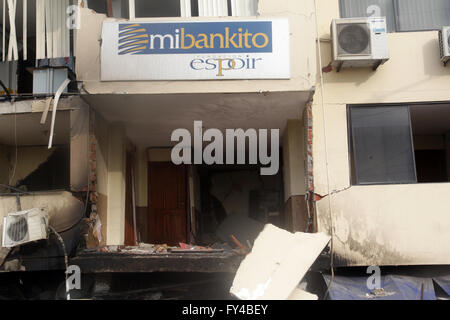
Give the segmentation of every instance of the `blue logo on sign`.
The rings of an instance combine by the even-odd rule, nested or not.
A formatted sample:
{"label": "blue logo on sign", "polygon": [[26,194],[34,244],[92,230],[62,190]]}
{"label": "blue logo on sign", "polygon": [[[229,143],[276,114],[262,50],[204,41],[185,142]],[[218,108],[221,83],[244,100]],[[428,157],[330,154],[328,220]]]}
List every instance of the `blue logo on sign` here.
{"label": "blue logo on sign", "polygon": [[249,53],[265,53],[272,52],[272,22],[261,22],[211,22],[189,23],[129,23],[119,24],[119,38],[118,49],[120,55],[137,54],[178,54]]}

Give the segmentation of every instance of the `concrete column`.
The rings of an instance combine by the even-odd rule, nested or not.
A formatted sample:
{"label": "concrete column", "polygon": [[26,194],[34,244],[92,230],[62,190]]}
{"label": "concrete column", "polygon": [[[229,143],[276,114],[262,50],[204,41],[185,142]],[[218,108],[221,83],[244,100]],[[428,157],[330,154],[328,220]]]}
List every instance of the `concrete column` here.
{"label": "concrete column", "polygon": [[305,195],[307,190],[305,174],[305,148],[304,129],[302,121],[296,119],[294,120],[288,120],[287,123],[283,138],[283,166],[285,198],[285,202],[290,197],[296,195]]}
{"label": "concrete column", "polygon": [[107,188],[107,245],[124,245],[125,227],[125,190],[126,186],[125,182],[126,170],[126,144],[125,131],[123,126],[119,124],[114,124],[110,126],[108,138],[108,162],[107,173],[108,177]]}
{"label": "concrete column", "polygon": [[283,138],[283,167],[284,189],[285,211],[285,218],[286,228],[291,231],[305,231],[307,226],[308,219],[305,195],[307,191],[306,172],[305,163],[306,165],[305,154],[305,129],[301,120],[297,119],[293,120],[288,120]]}
{"label": "concrete column", "polygon": [[70,126],[71,130],[70,135],[70,187],[72,191],[81,191],[88,185],[88,167],[89,161],[88,157],[89,147],[89,110],[87,105],[79,98],[71,100],[72,102],[78,109],[70,111]]}

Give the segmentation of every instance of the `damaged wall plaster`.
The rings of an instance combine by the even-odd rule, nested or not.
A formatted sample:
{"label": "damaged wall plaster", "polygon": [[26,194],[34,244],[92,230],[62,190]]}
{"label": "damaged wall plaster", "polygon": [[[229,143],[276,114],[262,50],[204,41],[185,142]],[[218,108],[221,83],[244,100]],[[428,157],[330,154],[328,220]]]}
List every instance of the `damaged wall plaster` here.
{"label": "damaged wall plaster", "polygon": [[318,101],[320,101],[319,94],[317,91],[312,108],[314,121],[313,128],[313,154],[314,164],[313,168],[314,178],[314,193],[324,196],[328,194],[328,177],[329,179],[329,187],[330,193],[336,190],[341,190],[350,187],[350,174],[347,125],[347,109],[345,104],[327,106],[326,111],[326,116],[327,148],[328,160],[325,151],[325,145],[322,108]]}
{"label": "damaged wall plaster", "polygon": [[[448,264],[450,257],[449,248],[443,244],[449,243],[448,194],[450,190],[450,184],[424,184],[365,186],[350,186],[349,146],[346,108],[347,104],[403,103],[417,102],[444,101],[450,100],[448,86],[450,76],[435,57],[438,51],[436,30],[410,33],[389,33],[387,37],[391,59],[374,73],[364,69],[351,69],[338,73],[333,71],[324,73],[324,94],[322,107],[321,84],[317,82],[313,108],[313,148],[315,193],[325,198],[317,201],[318,229],[329,233],[333,224],[335,260],[336,265],[431,264]],[[339,0],[318,1],[319,38],[325,40],[321,42],[322,66],[328,66],[332,59],[330,42],[325,39],[330,39],[330,22],[335,18],[339,18]],[[325,109],[326,128],[324,128],[322,109]],[[326,132],[328,160],[325,151],[325,132]],[[330,221],[329,200],[333,215]],[[433,138],[433,145],[442,143]],[[424,137],[417,140],[423,145]],[[329,175],[329,189],[327,183],[327,171]]]}
{"label": "damaged wall plaster", "polygon": [[450,221],[448,217],[448,210],[450,203],[447,184],[416,184],[407,185],[354,186],[347,190],[331,195],[331,203],[333,214],[332,225],[330,221],[327,196],[317,202],[319,231],[330,234],[331,225],[333,226],[335,262],[335,266],[400,265],[450,264],[450,247],[446,244],[450,243]]}

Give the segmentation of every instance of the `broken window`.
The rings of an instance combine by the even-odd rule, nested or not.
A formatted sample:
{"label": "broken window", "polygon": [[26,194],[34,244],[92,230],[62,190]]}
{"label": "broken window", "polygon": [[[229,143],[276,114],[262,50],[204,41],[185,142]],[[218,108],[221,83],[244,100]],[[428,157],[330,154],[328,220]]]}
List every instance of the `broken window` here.
{"label": "broken window", "polygon": [[70,189],[70,113],[66,111],[57,111],[53,149],[47,148],[50,125],[50,120],[43,125],[40,124],[41,113],[29,113],[13,115],[9,114],[1,115],[0,120],[0,186],[0,193],[8,193],[12,190],[4,186],[10,186],[28,192]]}
{"label": "broken window", "polygon": [[391,106],[354,106],[349,108],[352,183],[357,185],[378,184],[421,183],[444,182],[449,182],[448,166],[450,157],[450,105],[440,104],[435,105]]}

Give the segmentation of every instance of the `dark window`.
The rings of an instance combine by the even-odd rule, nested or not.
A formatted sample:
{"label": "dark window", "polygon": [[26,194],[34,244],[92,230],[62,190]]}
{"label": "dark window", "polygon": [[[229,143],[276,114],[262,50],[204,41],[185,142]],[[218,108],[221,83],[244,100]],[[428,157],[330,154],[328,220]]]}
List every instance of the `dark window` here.
{"label": "dark window", "polygon": [[380,16],[386,16],[388,28],[388,32],[403,31],[412,31],[435,30],[441,29],[444,26],[450,25],[450,0],[357,0],[340,0],[340,13],[342,18],[351,18],[371,16],[373,15]]}
{"label": "dark window", "polygon": [[417,175],[417,179],[419,183],[446,182],[448,181],[446,162],[446,150],[415,150],[415,156]]}
{"label": "dark window", "polygon": [[350,107],[350,120],[352,137],[354,176],[353,184],[382,184],[405,183],[415,183],[416,179],[409,111],[408,107]]}
{"label": "dark window", "polygon": [[107,1],[105,0],[89,0],[88,3],[89,10],[90,8],[98,13],[107,14]]}
{"label": "dark window", "polygon": [[449,182],[450,174],[450,104],[422,104],[407,106],[349,106],[349,123],[351,156],[352,184],[363,185],[368,184],[417,183],[426,183]]}
{"label": "dark window", "polygon": [[151,17],[180,17],[181,15],[180,0],[135,0],[135,14],[136,18]]}

